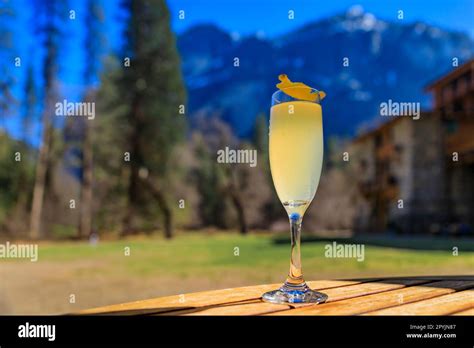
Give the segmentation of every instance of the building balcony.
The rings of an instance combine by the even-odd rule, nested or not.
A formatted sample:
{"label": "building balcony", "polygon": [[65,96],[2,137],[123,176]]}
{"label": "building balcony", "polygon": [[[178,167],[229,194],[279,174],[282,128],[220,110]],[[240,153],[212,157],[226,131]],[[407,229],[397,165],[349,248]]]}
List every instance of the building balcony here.
{"label": "building balcony", "polygon": [[376,152],[376,156],[377,160],[383,160],[393,158],[393,157],[395,154],[395,147],[393,143],[387,143],[377,148]]}
{"label": "building balcony", "polygon": [[474,151],[474,120],[469,122],[460,122],[455,132],[446,134],[445,139],[445,148],[446,154],[450,155],[454,152],[461,154],[468,153]]}

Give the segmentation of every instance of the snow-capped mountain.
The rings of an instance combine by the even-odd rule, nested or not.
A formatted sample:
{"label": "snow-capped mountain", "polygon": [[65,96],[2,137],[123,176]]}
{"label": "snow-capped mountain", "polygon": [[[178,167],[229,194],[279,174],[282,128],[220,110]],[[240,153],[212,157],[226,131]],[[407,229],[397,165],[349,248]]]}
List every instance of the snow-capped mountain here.
{"label": "snow-capped mountain", "polygon": [[178,37],[178,47],[182,57],[183,71],[188,89],[191,114],[198,112],[216,113],[230,124],[238,135],[244,137],[252,134],[255,117],[262,112],[268,115],[271,95],[275,89],[278,74],[287,73],[293,81],[301,81],[325,91],[327,96],[323,103],[325,134],[352,135],[363,125],[373,122],[378,112],[380,103],[389,99],[409,102],[420,101],[425,108],[429,108],[429,96],[422,89],[428,82],[452,69],[453,58],[458,58],[460,64],[474,55],[474,42],[467,34],[445,30],[420,22],[408,23],[403,20],[389,22],[380,19],[356,6],[345,13],[308,24],[296,30],[274,38],[265,38],[261,33],[243,38],[212,25],[200,25],[191,28]]}

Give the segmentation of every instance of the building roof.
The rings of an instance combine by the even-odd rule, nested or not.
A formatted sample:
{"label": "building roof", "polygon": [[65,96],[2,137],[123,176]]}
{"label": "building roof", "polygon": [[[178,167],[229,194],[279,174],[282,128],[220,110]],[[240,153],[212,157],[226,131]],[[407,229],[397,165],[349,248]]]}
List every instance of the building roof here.
{"label": "building roof", "polygon": [[445,85],[449,83],[465,73],[469,71],[474,71],[474,59],[471,59],[462,65],[454,69],[449,72],[442,75],[442,76],[425,86],[425,91],[431,91],[437,87]]}
{"label": "building roof", "polygon": [[[471,59],[462,65],[454,69],[435,80],[429,84],[425,87],[425,91],[431,91],[437,87],[442,86],[448,84],[453,80],[464,74],[469,71],[472,71],[474,74],[474,59]],[[394,126],[396,123],[405,118],[406,117],[395,117],[381,124],[375,126],[371,129],[360,134],[355,137],[352,142],[355,143],[361,142],[370,138],[380,133],[389,128]],[[433,111],[427,110],[422,112],[422,117],[425,116],[430,115]]]}
{"label": "building roof", "polygon": [[384,130],[391,127],[396,123],[403,119],[405,117],[393,117],[393,118],[380,124],[379,124],[372,128],[363,132],[355,137],[352,142],[355,143],[361,142],[370,138],[378,133],[380,133]]}
{"label": "building roof", "polygon": [[[364,141],[376,135],[381,133],[387,129],[393,127],[402,120],[407,119],[411,119],[410,117],[398,116],[391,119],[383,123],[378,125],[373,128],[358,135],[351,142],[356,143]],[[430,110],[421,110],[421,118],[432,115],[434,113]],[[412,120],[415,121],[417,120]]]}

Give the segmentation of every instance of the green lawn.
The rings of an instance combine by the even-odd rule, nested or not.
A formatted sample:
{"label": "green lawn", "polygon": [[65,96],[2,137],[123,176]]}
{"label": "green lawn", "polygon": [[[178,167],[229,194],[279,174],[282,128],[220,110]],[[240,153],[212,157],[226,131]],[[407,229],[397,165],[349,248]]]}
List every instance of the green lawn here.
{"label": "green lawn", "polygon": [[[288,270],[289,256],[289,241],[264,234],[251,234],[245,237],[234,233],[179,233],[175,239],[168,241],[158,237],[150,238],[140,237],[128,240],[102,241],[94,247],[84,242],[45,242],[40,244],[38,262],[34,263],[24,260],[1,260],[1,277],[6,280],[0,290],[4,303],[0,302],[0,313],[42,313],[70,311],[104,304],[164,295],[184,293],[194,291],[283,281]],[[438,250],[416,250],[400,248],[400,241],[385,240],[378,237],[361,239],[365,246],[365,258],[363,262],[351,259],[325,257],[325,247],[330,241],[307,240],[302,246],[303,268],[306,280],[390,276],[474,274],[474,262],[473,241],[439,240],[435,241]],[[66,300],[72,292],[77,298],[76,304],[71,304]],[[459,247],[459,256],[453,256],[452,246]],[[427,241],[409,243],[422,248]],[[130,247],[130,256],[125,255],[125,247]],[[397,245],[397,249],[381,245]],[[234,254],[238,247],[238,257]]]}

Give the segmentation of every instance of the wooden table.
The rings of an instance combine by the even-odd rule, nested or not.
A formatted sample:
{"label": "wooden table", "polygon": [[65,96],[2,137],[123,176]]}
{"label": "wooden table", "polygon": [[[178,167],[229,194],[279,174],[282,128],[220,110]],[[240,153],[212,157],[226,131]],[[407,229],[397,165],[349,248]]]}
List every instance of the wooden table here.
{"label": "wooden table", "polygon": [[191,293],[157,298],[84,310],[75,314],[140,315],[326,315],[474,315],[474,276],[453,276],[449,277],[421,277],[339,280],[320,280],[308,282],[309,286],[328,295],[328,300],[325,304],[309,305],[281,305],[266,303],[261,300],[261,296],[264,292],[278,288],[279,284],[264,285]]}

